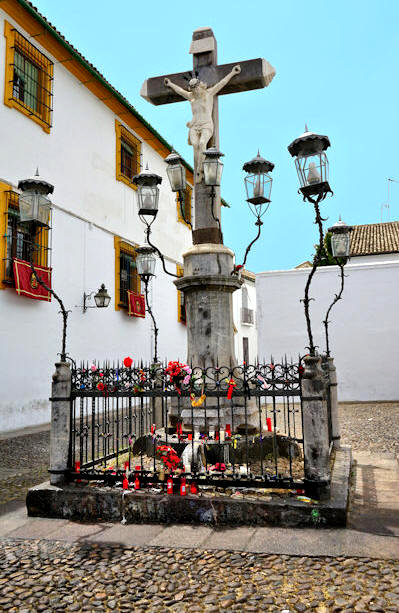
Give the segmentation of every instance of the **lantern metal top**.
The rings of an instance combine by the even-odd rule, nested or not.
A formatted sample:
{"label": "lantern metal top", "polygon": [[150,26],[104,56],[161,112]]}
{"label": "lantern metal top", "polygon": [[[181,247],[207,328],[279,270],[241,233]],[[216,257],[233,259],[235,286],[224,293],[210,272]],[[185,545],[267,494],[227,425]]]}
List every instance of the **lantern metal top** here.
{"label": "lantern metal top", "polygon": [[154,173],[149,172],[148,165],[147,163],[145,171],[144,171],[133,177],[132,181],[135,185],[142,186],[154,186],[162,182],[162,177]]}
{"label": "lantern metal top", "polygon": [[155,249],[148,245],[142,245],[144,246],[140,246],[135,249],[137,255],[150,255],[155,253]]}
{"label": "lantern metal top", "polygon": [[38,169],[36,169],[35,175],[30,178],[23,180],[18,181],[18,189],[25,191],[32,189],[37,189],[40,193],[45,195],[52,194],[54,190],[54,186],[45,180],[41,177],[39,175]]}
{"label": "lantern metal top", "polygon": [[172,164],[183,163],[183,159],[173,148],[171,152],[164,160],[166,163],[171,165]]}
{"label": "lantern metal top", "polygon": [[328,136],[316,134],[307,130],[307,126],[305,126],[305,132],[297,138],[288,146],[288,150],[292,157],[297,156],[304,156],[325,151],[331,144]]}
{"label": "lantern metal top", "polygon": [[254,174],[255,173],[260,173],[271,172],[274,168],[274,164],[260,156],[259,149],[257,156],[248,162],[243,165],[243,170],[248,173]]}
{"label": "lantern metal top", "polygon": [[204,155],[209,158],[218,158],[224,156],[224,154],[219,150],[215,147],[210,147],[204,151]]}
{"label": "lantern metal top", "polygon": [[353,231],[353,226],[348,226],[345,222],[341,220],[341,216],[338,222],[335,223],[332,227],[328,228],[328,232],[330,232],[334,234],[343,234],[348,233]]}

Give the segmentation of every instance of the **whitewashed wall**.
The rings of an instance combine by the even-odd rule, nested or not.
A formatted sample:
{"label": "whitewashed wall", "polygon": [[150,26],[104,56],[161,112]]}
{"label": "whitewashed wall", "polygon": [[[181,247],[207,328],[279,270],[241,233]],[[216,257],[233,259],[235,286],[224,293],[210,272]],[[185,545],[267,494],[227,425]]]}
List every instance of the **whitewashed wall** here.
{"label": "whitewashed wall", "polygon": [[[18,180],[32,175],[38,165],[41,175],[56,187],[52,198],[54,204],[52,242],[53,287],[61,296],[67,309],[71,309],[68,322],[67,351],[75,359],[119,359],[129,355],[133,358],[149,360],[153,354],[149,319],[129,318],[124,311],[115,311],[115,265],[114,234],[136,244],[144,241],[144,228],[138,218],[134,190],[115,179],[116,148],[115,115],[100,101],[69,73],[65,66],[56,62],[54,66],[54,101],[53,126],[49,135],[23,114],[0,103],[0,139],[3,144],[0,160],[0,179],[15,186]],[[0,403],[0,431],[43,423],[49,421],[49,402],[51,377],[61,344],[62,323],[55,300],[50,304],[19,297],[13,289],[0,290],[0,361],[2,384]],[[182,263],[182,253],[191,245],[191,233],[186,226],[178,222],[175,197],[170,190],[163,160],[145,141],[142,145],[142,161],[163,177],[158,217],[153,226],[152,240],[166,256],[168,269],[175,274],[177,261]],[[186,327],[177,321],[177,296],[172,277],[165,276],[159,265],[153,285],[154,312],[159,326],[159,355],[171,359],[186,357]],[[97,289],[103,281],[113,299],[107,309],[89,309],[84,315],[81,308],[83,293]],[[5,44],[3,20],[13,21],[0,9],[0,75],[4,75]],[[51,55],[35,39],[34,44],[52,59]],[[4,97],[4,76],[0,80],[0,97]],[[21,34],[27,34],[15,23]]]}
{"label": "whitewashed wall", "polygon": [[[398,375],[399,353],[399,261],[358,264],[356,258],[345,267],[346,278],[343,299],[336,304],[330,315],[330,344],[337,368],[339,400],[346,401],[399,400],[399,379]],[[309,269],[264,272],[257,275],[258,340],[260,357],[273,354],[277,360],[283,354],[295,357],[306,352],[307,338],[303,304],[298,301],[302,298]],[[311,286],[310,296],[317,300],[310,303],[311,315],[315,344],[320,346],[319,351],[325,351],[325,340],[322,322],[329,304],[338,290],[340,281],[338,267],[323,267],[318,269]]]}
{"label": "whitewashed wall", "polygon": [[[243,337],[248,337],[249,355],[249,360],[250,364],[254,364],[257,358],[258,353],[257,349],[258,343],[257,333],[256,304],[256,289],[255,282],[245,279],[242,287],[233,294],[233,319],[237,332],[234,337],[235,343],[235,352],[238,363],[243,363]],[[246,324],[242,322],[243,291],[243,287],[246,287],[248,291],[248,308],[254,310],[254,324]]]}

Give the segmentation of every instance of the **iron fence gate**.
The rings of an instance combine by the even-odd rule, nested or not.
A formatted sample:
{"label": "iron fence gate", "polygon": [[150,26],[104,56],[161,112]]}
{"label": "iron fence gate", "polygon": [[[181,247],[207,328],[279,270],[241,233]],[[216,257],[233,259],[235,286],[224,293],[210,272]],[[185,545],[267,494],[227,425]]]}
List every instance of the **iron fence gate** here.
{"label": "iron fence gate", "polygon": [[186,477],[199,483],[221,487],[303,488],[304,473],[301,389],[302,363],[289,363],[285,360],[278,363],[243,365],[232,368],[222,366],[203,369],[177,363],[144,365],[130,364],[126,364],[72,364],[70,465],[72,478],[104,481],[110,485],[122,480],[127,471],[131,478],[139,478],[140,482],[156,484],[163,481],[168,474],[175,478]]}

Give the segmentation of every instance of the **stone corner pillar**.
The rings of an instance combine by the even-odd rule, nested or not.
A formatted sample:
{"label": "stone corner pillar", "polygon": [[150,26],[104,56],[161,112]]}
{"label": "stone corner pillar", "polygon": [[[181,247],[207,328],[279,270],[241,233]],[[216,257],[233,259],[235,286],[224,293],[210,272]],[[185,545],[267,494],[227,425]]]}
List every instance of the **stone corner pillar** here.
{"label": "stone corner pillar", "polygon": [[330,497],[330,483],[331,477],[330,464],[328,420],[328,414],[325,377],[322,369],[320,356],[306,356],[304,360],[305,369],[302,378],[302,404],[304,451],[305,486],[306,495],[316,499],[325,500]]}
{"label": "stone corner pillar", "polygon": [[327,392],[329,395],[329,401],[331,437],[334,449],[340,448],[341,444],[340,428],[338,408],[337,381],[336,368],[334,364],[334,358],[330,356],[323,356],[324,368],[326,373],[328,384]]}
{"label": "stone corner pillar", "polygon": [[52,379],[51,418],[50,441],[50,481],[51,485],[60,485],[65,484],[71,460],[70,455],[71,420],[70,416],[71,406],[71,377],[72,379],[70,364],[66,362],[59,362],[55,364],[56,369]]}

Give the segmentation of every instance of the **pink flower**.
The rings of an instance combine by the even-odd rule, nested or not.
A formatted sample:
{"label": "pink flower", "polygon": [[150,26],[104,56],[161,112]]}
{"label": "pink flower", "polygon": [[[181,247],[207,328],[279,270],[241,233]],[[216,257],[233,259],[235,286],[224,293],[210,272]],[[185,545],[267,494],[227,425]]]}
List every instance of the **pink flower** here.
{"label": "pink flower", "polygon": [[191,375],[189,374],[184,377],[183,382],[184,385],[188,385],[190,381]]}
{"label": "pink flower", "polygon": [[92,372],[96,372],[97,370],[97,366],[94,364],[93,363],[90,367],[90,369]]}

